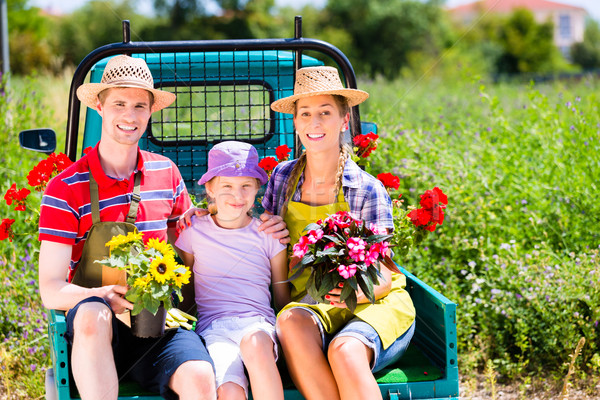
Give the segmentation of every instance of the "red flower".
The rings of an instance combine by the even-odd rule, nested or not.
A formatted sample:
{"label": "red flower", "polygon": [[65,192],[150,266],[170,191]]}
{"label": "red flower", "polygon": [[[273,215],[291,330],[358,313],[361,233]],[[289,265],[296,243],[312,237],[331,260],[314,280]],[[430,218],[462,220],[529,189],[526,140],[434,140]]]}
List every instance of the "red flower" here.
{"label": "red flower", "polygon": [[420,208],[411,211],[408,215],[412,223],[416,226],[427,226],[431,222],[432,216],[428,209]]}
{"label": "red flower", "polygon": [[277,160],[280,162],[288,160],[289,154],[291,153],[291,149],[286,145],[280,145],[275,149]]}
{"label": "red flower", "polygon": [[354,145],[359,148],[356,151],[357,155],[362,158],[367,158],[377,147],[377,141],[379,137],[378,135],[371,132],[367,133],[369,134],[363,135],[354,136],[353,141]]}
{"label": "red flower", "polygon": [[28,183],[38,191],[43,191],[46,185],[51,178],[71,165],[72,161],[63,153],[56,154],[52,153],[47,158],[42,160],[31,170],[27,176]]}
{"label": "red flower", "polygon": [[1,224],[0,227],[0,240],[4,240],[8,238],[12,243],[12,238],[14,237],[14,233],[12,232],[11,225],[16,221],[13,219],[3,219]]}
{"label": "red flower", "polygon": [[83,150],[83,154],[89,154],[87,153],[93,149],[91,148],[93,147],[89,146],[84,149]]}
{"label": "red flower", "polygon": [[420,205],[425,208],[430,209],[439,204],[437,203],[447,204],[448,200],[446,195],[437,186],[432,190],[428,190],[421,196]]}
{"label": "red flower", "polygon": [[398,189],[399,187],[400,181],[399,177],[396,176],[390,173],[382,173],[377,175],[377,179],[381,181],[386,188]]}
{"label": "red flower", "polygon": [[277,160],[273,157],[265,157],[259,162],[258,166],[260,167],[268,173],[272,172],[272,171],[278,164]]}
{"label": "red flower", "polygon": [[28,195],[31,193],[29,189],[23,188],[19,190],[16,189],[16,183],[13,183],[6,193],[4,197],[8,205],[11,205],[14,200],[15,204],[15,211],[25,211],[26,207],[26,203],[25,201]]}

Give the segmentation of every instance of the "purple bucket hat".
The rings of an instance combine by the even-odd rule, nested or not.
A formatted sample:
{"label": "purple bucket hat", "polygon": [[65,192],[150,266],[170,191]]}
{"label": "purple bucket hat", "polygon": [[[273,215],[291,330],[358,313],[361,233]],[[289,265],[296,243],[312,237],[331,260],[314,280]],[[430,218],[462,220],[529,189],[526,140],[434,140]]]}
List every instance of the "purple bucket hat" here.
{"label": "purple bucket hat", "polygon": [[258,166],[258,154],[256,149],[251,145],[243,142],[235,141],[227,141],[216,144],[209,152],[208,157],[208,169],[198,182],[201,186],[216,176],[237,177],[251,177],[259,179],[262,186],[268,181],[268,177],[265,171]]}

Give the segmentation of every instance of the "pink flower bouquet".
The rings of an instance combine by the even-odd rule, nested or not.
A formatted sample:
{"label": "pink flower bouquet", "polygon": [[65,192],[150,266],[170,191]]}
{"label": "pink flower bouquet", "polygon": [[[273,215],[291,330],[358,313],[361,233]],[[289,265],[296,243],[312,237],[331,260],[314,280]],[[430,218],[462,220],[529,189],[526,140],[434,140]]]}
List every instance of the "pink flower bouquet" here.
{"label": "pink flower bouquet", "polygon": [[333,289],[343,283],[340,301],[345,303],[351,311],[355,310],[357,303],[356,291],[360,288],[370,302],[375,303],[373,287],[378,284],[381,276],[380,262],[393,271],[400,272],[388,255],[388,240],[393,237],[385,231],[380,231],[375,227],[366,227],[363,221],[355,219],[347,212],[339,212],[305,227],[306,234],[293,247],[292,269],[294,273],[290,280],[297,278],[307,267],[311,268],[311,273],[306,286],[308,294],[318,302],[327,303],[325,296]]}

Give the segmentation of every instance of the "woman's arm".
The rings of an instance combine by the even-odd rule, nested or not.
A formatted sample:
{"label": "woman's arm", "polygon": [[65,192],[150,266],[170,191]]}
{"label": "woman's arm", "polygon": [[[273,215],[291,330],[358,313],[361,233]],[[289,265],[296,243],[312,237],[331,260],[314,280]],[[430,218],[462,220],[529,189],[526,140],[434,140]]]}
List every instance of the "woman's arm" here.
{"label": "woman's arm", "polygon": [[271,278],[274,303],[277,310],[279,310],[291,301],[290,286],[290,282],[284,282],[288,279],[287,254],[287,250],[283,249],[274,257],[270,260],[271,266]]}

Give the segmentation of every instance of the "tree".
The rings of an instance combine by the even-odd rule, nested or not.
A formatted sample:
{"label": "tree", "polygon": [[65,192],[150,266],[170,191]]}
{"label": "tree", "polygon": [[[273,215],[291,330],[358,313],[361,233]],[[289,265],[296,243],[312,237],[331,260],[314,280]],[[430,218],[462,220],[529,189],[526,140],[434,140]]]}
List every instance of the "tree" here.
{"label": "tree", "polygon": [[558,57],[558,49],[554,46],[553,37],[554,26],[551,21],[539,24],[535,20],[531,11],[524,9],[517,9],[510,16],[499,28],[497,39],[503,50],[502,54],[496,62],[497,72],[504,73],[550,72],[553,68],[552,64]]}
{"label": "tree", "polygon": [[585,29],[583,42],[574,44],[571,49],[571,55],[573,62],[586,69],[600,68],[600,25],[598,22],[589,20]]}
{"label": "tree", "polygon": [[39,8],[27,8],[27,0],[12,0],[7,3],[9,34],[9,56],[11,67],[11,71],[15,74],[29,74],[36,70],[52,70],[55,65],[53,53],[52,28],[52,22],[40,14]]}
{"label": "tree", "polygon": [[411,53],[420,52],[437,55],[445,45],[447,34],[447,28],[439,1],[435,0],[426,1],[406,0],[333,0],[328,2],[325,10],[328,17],[323,28],[341,26],[346,30],[351,38],[353,63],[358,72],[367,73],[372,76],[381,75],[390,78],[397,76],[402,66],[408,64]]}
{"label": "tree", "polygon": [[64,57],[64,64],[72,64],[77,65],[92,50],[103,45],[122,41],[122,20],[130,20],[132,25],[132,40],[144,40],[139,34],[147,22],[146,18],[135,13],[132,0],[116,1],[112,0],[106,1],[92,0],[69,15],[65,16],[59,21],[57,31],[58,43],[58,53]]}

